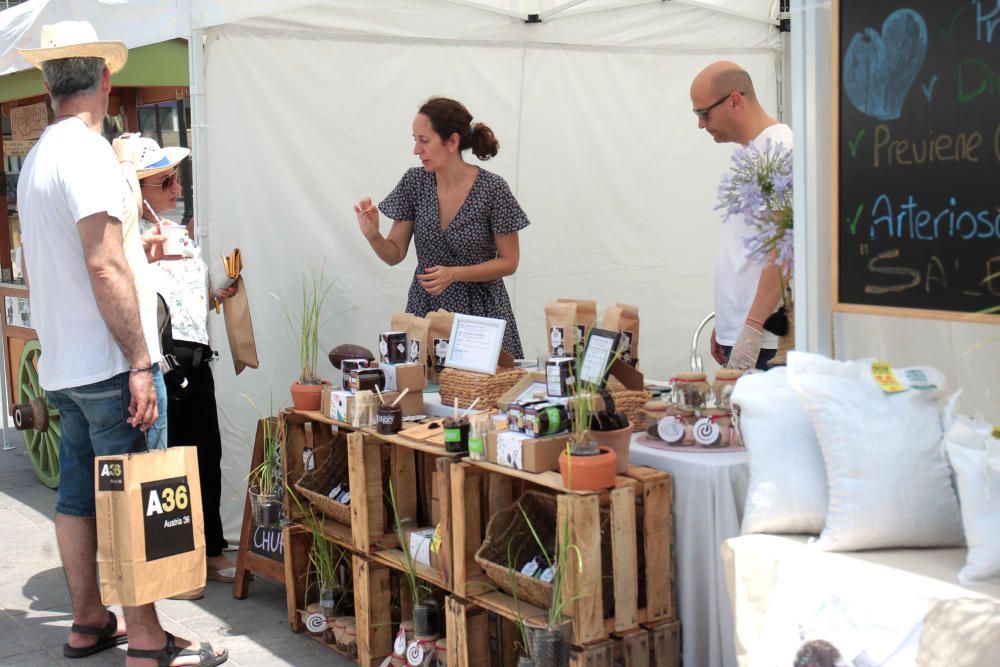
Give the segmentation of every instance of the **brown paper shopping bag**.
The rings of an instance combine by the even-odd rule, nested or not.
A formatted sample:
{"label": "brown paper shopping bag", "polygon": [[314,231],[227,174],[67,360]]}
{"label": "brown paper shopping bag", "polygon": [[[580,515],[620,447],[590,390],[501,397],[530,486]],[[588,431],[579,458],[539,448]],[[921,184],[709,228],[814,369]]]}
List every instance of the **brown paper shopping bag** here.
{"label": "brown paper shopping bag", "polygon": [[233,360],[235,373],[239,374],[247,367],[256,369],[259,365],[248,300],[243,278],[239,277],[234,284],[237,288],[236,294],[224,301],[223,306],[224,316],[230,348]]}
{"label": "brown paper shopping bag", "polygon": [[104,456],[95,458],[95,490],[99,575],[102,598],[105,604],[136,606],[194,590],[205,585],[206,573],[204,527],[196,447],[172,447],[167,449],[117,456]]}

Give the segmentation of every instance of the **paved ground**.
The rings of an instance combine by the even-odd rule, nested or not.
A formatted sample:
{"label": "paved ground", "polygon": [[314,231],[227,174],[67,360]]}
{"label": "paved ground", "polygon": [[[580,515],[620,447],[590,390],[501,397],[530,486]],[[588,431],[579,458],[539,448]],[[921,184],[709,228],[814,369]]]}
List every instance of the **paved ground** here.
{"label": "paved ground", "polygon": [[[35,479],[18,433],[8,430],[8,440],[17,445],[14,450],[0,452],[0,665],[23,667],[62,665],[89,667],[125,664],[125,647],[113,649],[84,660],[63,660],[61,650],[71,623],[71,611],[54,536],[53,517],[55,494]],[[231,586],[210,582],[202,601],[164,601],[156,604],[163,627],[177,635],[202,640],[226,647],[230,653],[229,665],[259,666],[284,665],[349,665],[348,661],[305,636],[292,633],[285,622],[284,587],[259,578],[251,584],[248,599],[240,601],[232,597]]]}

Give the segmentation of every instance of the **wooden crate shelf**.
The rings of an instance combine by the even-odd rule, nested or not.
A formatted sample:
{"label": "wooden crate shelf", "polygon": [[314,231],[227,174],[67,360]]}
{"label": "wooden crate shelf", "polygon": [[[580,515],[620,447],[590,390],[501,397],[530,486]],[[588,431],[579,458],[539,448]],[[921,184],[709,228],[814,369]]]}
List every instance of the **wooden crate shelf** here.
{"label": "wooden crate shelf", "polygon": [[[582,573],[576,568],[569,568],[564,595],[574,599],[567,605],[566,614],[574,618],[574,644],[584,646],[607,639],[613,633],[623,634],[638,629],[641,624],[674,618],[671,548],[671,521],[672,479],[668,474],[631,466],[629,476],[617,478],[615,488],[598,493],[558,493],[557,526],[569,525],[571,543],[578,547],[583,564]],[[451,475],[453,540],[455,546],[454,593],[497,614],[513,619],[517,616],[513,597],[498,590],[495,584],[487,578],[473,556],[484,540],[483,531],[486,519],[515,500],[514,483],[530,482],[540,487],[563,492],[561,478],[554,474],[535,475],[488,464],[466,461],[452,467]],[[611,568],[613,573],[614,611],[610,618],[603,618],[604,603],[601,583],[602,540],[610,540]],[[601,507],[610,511],[610,535],[601,535]],[[522,616],[527,617],[545,611],[522,604]],[[640,561],[643,566],[644,585],[640,607],[639,580]],[[656,507],[657,511],[644,511],[647,506]]]}

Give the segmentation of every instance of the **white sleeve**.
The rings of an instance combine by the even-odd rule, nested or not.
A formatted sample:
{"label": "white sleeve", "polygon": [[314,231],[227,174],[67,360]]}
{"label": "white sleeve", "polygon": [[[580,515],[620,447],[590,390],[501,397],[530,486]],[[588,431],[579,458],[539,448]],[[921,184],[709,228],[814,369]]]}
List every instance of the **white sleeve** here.
{"label": "white sleeve", "polygon": [[104,212],[122,222],[124,211],[124,180],[113,150],[103,137],[95,135],[93,139],[82,141],[72,150],[67,151],[67,156],[60,164],[60,175],[64,184],[68,206],[76,222],[94,214]]}

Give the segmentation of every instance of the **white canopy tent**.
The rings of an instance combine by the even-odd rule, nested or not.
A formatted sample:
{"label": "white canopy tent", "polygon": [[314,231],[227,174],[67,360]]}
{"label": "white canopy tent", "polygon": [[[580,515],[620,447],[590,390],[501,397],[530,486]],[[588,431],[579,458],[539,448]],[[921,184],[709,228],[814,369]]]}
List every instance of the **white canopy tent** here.
{"label": "white canopy tent", "polygon": [[[402,310],[415,264],[413,251],[401,266],[389,268],[377,260],[358,230],[351,205],[366,194],[381,199],[413,165],[410,124],[420,103],[432,94],[457,98],[494,130],[502,145],[498,157],[483,166],[505,177],[533,224],[521,233],[521,266],[508,284],[527,357],[544,345],[544,304],[558,297],[595,298],[601,309],[615,302],[637,303],[643,320],[642,366],[650,376],[665,377],[687,367],[692,331],[712,307],[712,264],[721,222],[713,211],[715,188],[732,152],[697,129],[688,96],[689,80],[706,64],[723,57],[740,61],[752,75],[765,108],[776,111],[781,58],[773,2],[573,2],[540,23],[525,22],[529,12],[544,12],[547,4],[425,0],[266,2],[193,3],[192,28],[204,38],[204,53],[191,49],[198,215],[209,253],[241,247],[262,368],[236,377],[222,364],[216,374],[225,449],[224,519],[231,532],[237,524],[255,413],[240,393],[249,395],[261,413],[288,403],[287,387],[297,376],[297,339],[285,317],[284,306],[294,313],[304,272],[322,270],[335,281],[320,336],[322,350],[347,341],[372,346],[394,311]],[[323,359],[320,370],[333,379],[337,373]],[[225,347],[225,335],[214,335],[215,344]]]}

